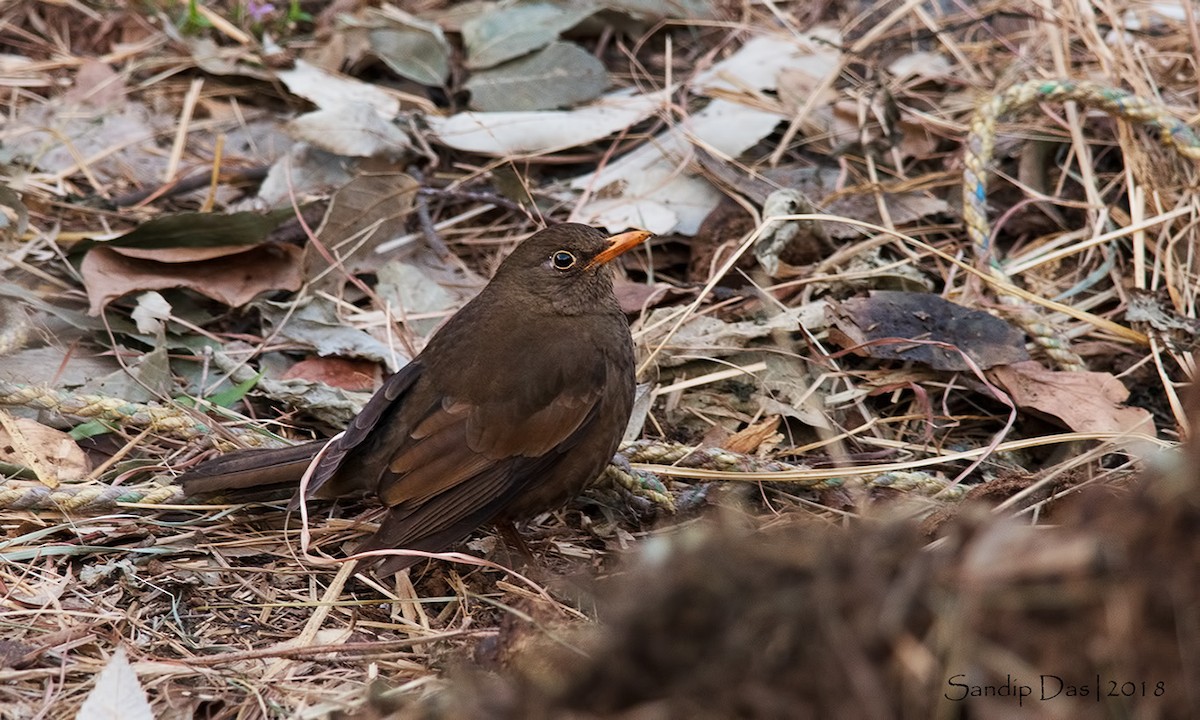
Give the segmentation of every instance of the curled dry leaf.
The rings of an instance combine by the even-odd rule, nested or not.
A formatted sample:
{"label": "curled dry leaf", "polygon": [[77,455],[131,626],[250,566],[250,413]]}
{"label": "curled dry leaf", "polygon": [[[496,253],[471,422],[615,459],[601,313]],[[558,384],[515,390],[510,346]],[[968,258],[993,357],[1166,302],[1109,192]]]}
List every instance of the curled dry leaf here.
{"label": "curled dry leaf", "polygon": [[297,246],[274,243],[264,243],[250,247],[242,246],[147,249],[99,246],[86,253],[80,269],[88,296],[90,314],[98,315],[109,302],[129,293],[170,288],[187,288],[232,307],[244,305],[261,293],[270,290],[298,290],[302,283],[302,250]]}
{"label": "curled dry leaf", "polygon": [[166,322],[170,319],[172,307],[160,293],[153,291],[149,291],[139,296],[136,305],[131,313],[131,317],[137,326],[138,332],[146,335],[155,336],[164,331]]}
{"label": "curled dry leaf", "polygon": [[771,277],[780,277],[790,264],[784,260],[796,257],[809,258],[814,261],[831,253],[834,249],[825,230],[826,224],[809,220],[787,220],[779,219],[790,215],[811,214],[816,212],[809,199],[802,193],[793,189],[781,189],[770,194],[763,203],[763,219],[766,224],[753,248],[754,256]]}
{"label": "curled dry leaf", "polygon": [[9,241],[22,235],[26,230],[28,223],[28,210],[22,201],[20,195],[6,184],[0,184],[0,240]]}
{"label": "curled dry leaf", "polygon": [[756,423],[747,426],[725,439],[721,444],[722,448],[735,452],[750,454],[756,452],[763,444],[776,439],[778,435],[777,431],[780,425],[781,419],[780,415],[774,415]]}

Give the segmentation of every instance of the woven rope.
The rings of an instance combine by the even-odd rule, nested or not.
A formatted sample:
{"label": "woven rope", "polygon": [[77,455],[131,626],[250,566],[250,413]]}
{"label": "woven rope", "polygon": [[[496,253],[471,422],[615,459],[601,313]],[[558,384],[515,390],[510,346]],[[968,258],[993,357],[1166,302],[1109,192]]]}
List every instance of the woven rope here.
{"label": "woven rope", "polygon": [[202,501],[184,496],[181,487],[168,485],[150,484],[140,486],[118,487],[90,484],[69,485],[64,484],[53,490],[36,481],[0,480],[0,510],[54,510],[74,514],[100,514],[115,509],[119,503],[152,505],[197,503]]}
{"label": "woven rope", "polygon": [[[47,410],[57,414],[107,422],[123,426],[149,430],[154,434],[186,440],[208,437],[219,440],[213,433],[213,428],[199,420],[200,416],[175,407],[137,403],[107,396],[88,394],[73,394],[41,386],[27,386],[0,380],[0,406],[19,406]],[[228,433],[236,437],[244,447],[278,447],[284,444],[252,428],[225,427]]]}
{"label": "woven rope", "polygon": [[[992,255],[991,232],[986,213],[987,173],[994,154],[996,126],[1001,118],[1045,101],[1076,101],[1114,116],[1140,123],[1156,133],[1162,143],[1189,159],[1200,160],[1200,135],[1160,105],[1128,92],[1090,82],[1053,80],[1024,82],[994,96],[978,107],[971,121],[964,154],[963,201],[964,222],[978,263],[986,268],[996,278],[1011,284],[1011,279]],[[1083,360],[1069,348],[1069,343],[1055,329],[1046,324],[1037,311],[1021,299],[1006,295],[999,299],[1013,318],[1060,368],[1066,370],[1085,370]]]}

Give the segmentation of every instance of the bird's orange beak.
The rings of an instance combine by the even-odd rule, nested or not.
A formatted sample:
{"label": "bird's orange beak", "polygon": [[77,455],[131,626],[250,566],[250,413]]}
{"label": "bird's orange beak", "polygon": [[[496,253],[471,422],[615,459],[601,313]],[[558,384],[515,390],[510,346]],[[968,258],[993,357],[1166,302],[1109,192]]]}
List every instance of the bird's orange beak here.
{"label": "bird's orange beak", "polygon": [[593,258],[587,265],[588,269],[607,263],[629,250],[637,246],[653,235],[652,233],[642,230],[634,230],[612,236],[608,239],[610,244]]}

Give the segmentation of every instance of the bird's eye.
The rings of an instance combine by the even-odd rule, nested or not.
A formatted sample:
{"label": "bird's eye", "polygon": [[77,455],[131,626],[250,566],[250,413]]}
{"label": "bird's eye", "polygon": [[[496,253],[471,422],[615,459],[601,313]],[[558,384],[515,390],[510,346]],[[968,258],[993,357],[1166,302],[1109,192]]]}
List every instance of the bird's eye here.
{"label": "bird's eye", "polygon": [[577,262],[575,255],[565,250],[556,251],[552,256],[551,261],[555,269],[562,271],[568,270],[575,266]]}

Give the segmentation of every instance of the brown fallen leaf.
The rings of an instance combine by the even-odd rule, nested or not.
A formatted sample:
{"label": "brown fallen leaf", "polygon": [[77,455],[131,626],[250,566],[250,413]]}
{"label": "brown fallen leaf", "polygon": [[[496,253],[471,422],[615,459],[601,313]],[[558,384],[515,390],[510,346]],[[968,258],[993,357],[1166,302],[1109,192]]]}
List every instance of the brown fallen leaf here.
{"label": "brown fallen leaf", "polygon": [[82,260],[81,271],[89,300],[89,314],[98,315],[109,302],[129,293],[180,287],[187,288],[232,307],[244,305],[260,293],[271,290],[298,290],[302,283],[302,251],[298,246],[276,243],[262,243],[252,246],[186,247],[152,249],[102,246],[91,249]]}
{"label": "brown fallen leaf", "polygon": [[1157,434],[1150,412],[1142,408],[1123,405],[1130,392],[1113,374],[1101,372],[1051,370],[1034,361],[1026,361],[990,369],[989,376],[1008,393],[1022,410],[1033,410],[1056,419],[1072,430],[1079,432],[1141,433],[1152,436]]}

